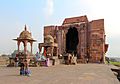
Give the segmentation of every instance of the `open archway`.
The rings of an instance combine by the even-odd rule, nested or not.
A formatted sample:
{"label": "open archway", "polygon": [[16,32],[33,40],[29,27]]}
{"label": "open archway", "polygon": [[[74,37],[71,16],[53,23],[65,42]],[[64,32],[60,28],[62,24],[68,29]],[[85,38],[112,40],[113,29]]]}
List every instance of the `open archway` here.
{"label": "open archway", "polygon": [[71,52],[77,53],[77,46],[79,42],[78,36],[78,32],[76,28],[74,27],[70,27],[67,34],[66,35],[66,52],[69,53],[73,53]]}

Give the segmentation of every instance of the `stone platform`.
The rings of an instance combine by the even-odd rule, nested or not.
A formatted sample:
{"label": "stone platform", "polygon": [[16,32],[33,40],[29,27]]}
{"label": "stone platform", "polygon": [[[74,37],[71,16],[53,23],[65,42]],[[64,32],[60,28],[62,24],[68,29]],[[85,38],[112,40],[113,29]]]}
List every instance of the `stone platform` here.
{"label": "stone platform", "polygon": [[0,67],[0,84],[120,84],[116,77],[111,70],[111,66],[103,64],[80,64],[76,65],[59,65],[47,67],[30,67],[31,71],[32,71],[32,75],[30,77],[24,76],[20,76],[19,73],[19,68],[13,67]]}

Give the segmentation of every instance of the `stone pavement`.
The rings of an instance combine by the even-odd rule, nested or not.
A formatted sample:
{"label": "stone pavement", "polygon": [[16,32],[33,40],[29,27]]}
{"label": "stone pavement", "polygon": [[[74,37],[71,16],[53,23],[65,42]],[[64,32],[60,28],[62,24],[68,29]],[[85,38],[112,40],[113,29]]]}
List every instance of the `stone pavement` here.
{"label": "stone pavement", "polygon": [[32,76],[29,77],[25,76],[20,76],[19,73],[19,68],[11,67],[0,67],[0,84],[120,84],[120,83],[115,76],[111,70],[109,69],[112,67],[104,64],[79,64],[77,65],[59,65],[48,67],[31,67],[32,72]]}

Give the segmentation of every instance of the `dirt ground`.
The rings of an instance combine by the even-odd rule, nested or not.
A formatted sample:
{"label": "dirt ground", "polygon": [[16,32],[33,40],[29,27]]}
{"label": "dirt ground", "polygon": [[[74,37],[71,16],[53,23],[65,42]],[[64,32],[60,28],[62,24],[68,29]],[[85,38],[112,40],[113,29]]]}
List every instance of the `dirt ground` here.
{"label": "dirt ground", "polygon": [[26,76],[20,76],[19,73],[19,67],[0,67],[0,84],[120,84],[120,83],[115,76],[112,71],[111,71],[109,66],[104,64],[79,64],[77,65],[59,65],[47,67],[30,67],[31,71],[32,71],[32,75],[30,77]]}

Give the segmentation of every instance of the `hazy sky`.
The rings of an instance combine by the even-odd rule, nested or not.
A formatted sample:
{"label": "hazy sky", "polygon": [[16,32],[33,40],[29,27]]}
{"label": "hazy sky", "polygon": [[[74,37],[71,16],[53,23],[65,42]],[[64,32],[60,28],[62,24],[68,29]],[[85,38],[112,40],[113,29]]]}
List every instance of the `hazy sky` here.
{"label": "hazy sky", "polygon": [[[66,17],[72,17],[84,15],[88,15],[87,16],[89,20],[90,21],[95,19],[99,19],[104,18],[105,20],[105,24],[106,40],[109,45],[109,50],[108,48],[107,56],[119,56],[120,58],[120,50],[119,46],[120,40],[120,16],[120,9],[119,11],[120,5],[120,0],[0,0],[0,44],[0,54],[11,54],[16,48],[17,50],[17,42],[13,41],[12,39],[16,38],[19,36],[20,32],[24,30],[24,25],[27,24],[28,30],[33,33],[32,34],[33,38],[34,38],[38,41],[37,42],[33,44],[33,51],[34,53],[38,51],[38,43],[42,42],[43,40],[43,27],[46,25],[61,25],[63,21]],[[21,48],[22,49],[23,49],[22,45]]]}

